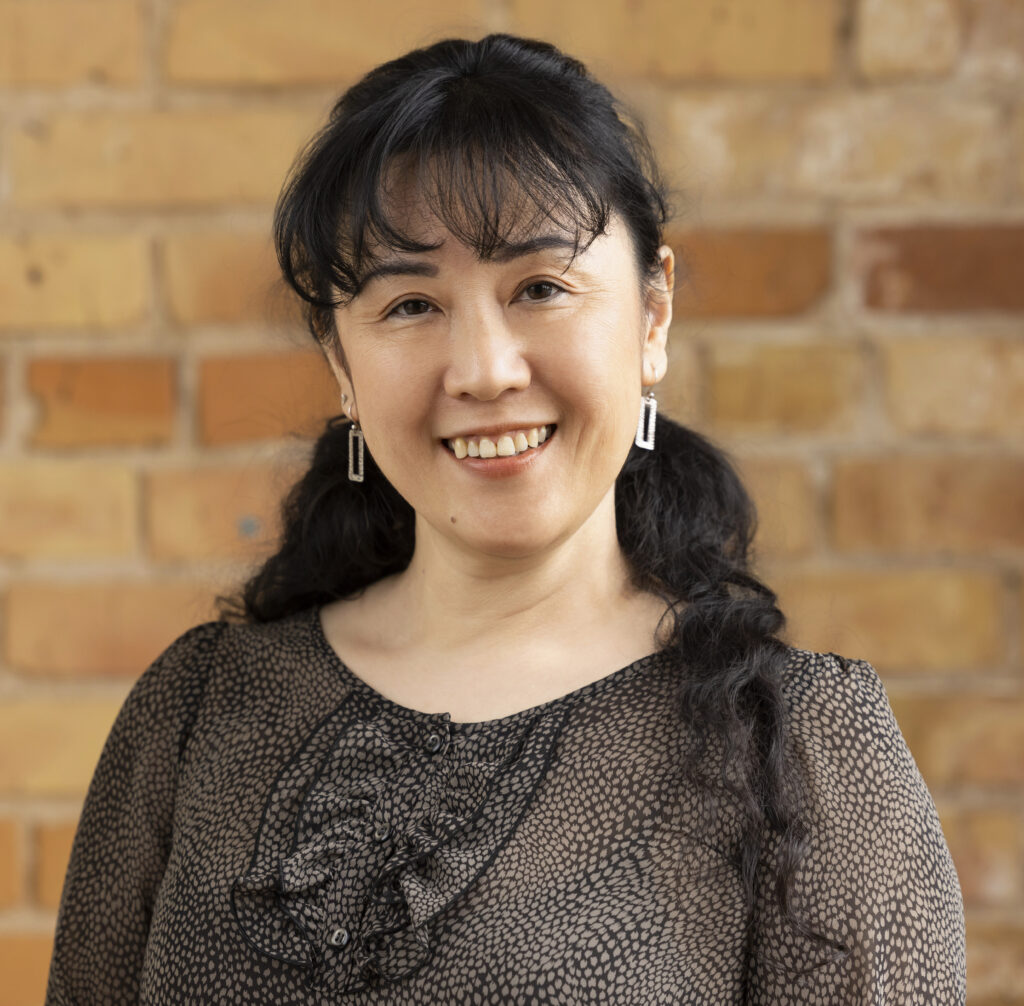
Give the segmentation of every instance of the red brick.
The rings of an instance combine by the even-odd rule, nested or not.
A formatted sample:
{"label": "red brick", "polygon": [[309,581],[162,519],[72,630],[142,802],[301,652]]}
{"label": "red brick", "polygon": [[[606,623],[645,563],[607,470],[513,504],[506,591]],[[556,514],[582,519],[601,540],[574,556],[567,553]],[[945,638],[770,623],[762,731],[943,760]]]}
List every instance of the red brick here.
{"label": "red brick", "polygon": [[675,302],[676,311],[687,317],[738,317],[781,316],[798,314],[811,308],[827,291],[831,272],[830,235],[820,227],[781,230],[744,229],[682,232],[671,235],[669,242],[675,246],[681,258],[679,287]]}
{"label": "red brick", "polygon": [[150,551],[154,558],[162,560],[200,560],[210,558],[252,559],[262,554],[278,533],[278,515],[281,499],[299,473],[288,467],[251,466],[243,468],[222,468],[171,469],[152,472],[146,482],[146,519]]}
{"label": "red brick", "polygon": [[836,5],[830,0],[695,0],[681,4],[666,0],[635,0],[631,3],[607,4],[597,8],[586,0],[564,0],[556,5],[538,0],[513,0],[511,11],[513,32],[552,40],[603,73],[653,75],[673,79],[729,80],[763,80],[824,79],[831,73],[835,56]]}
{"label": "red brick", "polygon": [[267,107],[235,110],[212,109],[93,111],[61,111],[35,122],[25,123],[10,136],[9,149],[11,197],[16,205],[31,207],[141,207],[208,206],[220,204],[267,205],[274,201],[295,155],[315,129],[318,116],[311,110]]}
{"label": "red brick", "polygon": [[78,697],[60,698],[7,698],[0,702],[0,794],[14,796],[57,797],[84,795],[97,763],[101,750],[123,700],[114,698],[96,699]]}
{"label": "red brick", "polygon": [[652,135],[668,176],[685,191],[697,192],[702,199],[775,198],[781,197],[920,204],[999,204],[1005,200],[1006,177],[1013,160],[1006,143],[1006,118],[995,101],[973,97],[947,97],[940,101],[928,93],[898,90],[787,92],[746,90],[699,93],[677,91],[656,104]]}
{"label": "red brick", "polygon": [[6,661],[15,669],[26,673],[67,677],[121,675],[136,678],[173,639],[194,624],[214,617],[212,589],[195,583],[175,582],[128,581],[104,582],[93,579],[87,582],[16,581],[8,588],[5,637]]}
{"label": "red brick", "polygon": [[895,425],[902,431],[919,434],[1013,436],[1024,434],[1024,410],[1019,406],[1024,399],[1024,341],[1012,338],[986,337],[979,335],[955,335],[951,336],[894,337],[880,342],[884,367],[887,410]]}
{"label": "red brick", "polygon": [[978,675],[999,666],[1006,656],[1005,628],[1002,619],[1004,593],[1001,579],[993,573],[946,569],[888,570],[818,569],[788,570],[774,567],[766,579],[780,596],[780,606],[789,619],[788,636],[798,647],[870,660],[885,676],[967,670]]}
{"label": "red brick", "polygon": [[297,351],[293,352],[211,357],[201,360],[199,380],[199,434],[202,444],[215,445],[279,438],[295,434],[310,436],[320,432],[327,417],[340,413],[339,389],[320,351]]}
{"label": "red brick", "polygon": [[164,260],[166,291],[170,312],[175,321],[182,323],[264,321],[280,313],[280,300],[285,294],[267,226],[267,231],[253,234],[218,232],[180,234],[164,239]]}
{"label": "red brick", "polygon": [[50,822],[41,824],[35,828],[35,859],[34,896],[36,903],[42,907],[56,909],[59,903],[76,828],[76,821]]}
{"label": "red brick", "polygon": [[1024,311],[1024,225],[932,225],[917,227],[866,230],[857,235],[857,258],[864,271],[864,303],[871,309],[896,312]]}
{"label": "red brick", "polygon": [[918,555],[987,553],[994,549],[1023,547],[1024,543],[1024,462],[1012,456],[955,456],[923,457],[914,455],[843,459],[835,468],[833,507],[836,547],[846,552],[882,552]]}
{"label": "red brick", "polygon": [[667,348],[668,368],[666,375],[655,390],[660,410],[682,423],[695,424],[701,419],[704,382],[701,364],[695,343],[687,337],[683,327],[678,325],[670,328]]}
{"label": "red brick", "polygon": [[[966,26],[966,45],[961,69],[965,78],[975,81],[1007,85],[1024,83],[1024,5],[1018,0],[971,0],[964,10]],[[1024,990],[1024,978],[1019,985]]]}
{"label": "red brick", "polygon": [[818,498],[809,471],[801,462],[784,459],[768,459],[759,456],[738,458],[740,476],[755,502],[758,516],[758,526],[755,548],[760,556],[796,556],[810,552],[819,536]]}
{"label": "red brick", "polygon": [[23,846],[19,823],[11,818],[2,818],[0,822],[0,909],[12,907],[21,900],[22,878],[25,869]]}
{"label": "red brick", "polygon": [[1012,907],[1018,904],[1024,892],[1024,818],[1018,811],[997,807],[946,807],[939,805],[942,826],[957,869],[965,904],[969,907]]}
{"label": "red brick", "polygon": [[1024,1000],[1024,956],[1020,953],[1024,943],[1024,919],[1003,914],[994,918],[988,914],[967,911],[966,915],[968,999],[970,1006],[1019,1006]]}
{"label": "red brick", "polygon": [[61,86],[82,83],[107,84],[131,84],[140,81],[145,43],[140,5],[134,0],[47,0],[3,0],[0,4],[0,86]]}
{"label": "red brick", "polygon": [[1018,696],[989,696],[966,693],[933,695],[903,693],[891,688],[890,697],[894,712],[922,774],[932,789],[969,785],[1003,787],[1024,785],[1024,760],[1019,757],[1024,744],[1024,699]]}
{"label": "red brick", "polygon": [[0,331],[24,329],[32,331],[51,328],[117,328],[137,323],[145,317],[149,301],[148,250],[146,240],[136,236],[60,235],[50,233],[21,238],[0,237]]}
{"label": "red brick", "polygon": [[136,550],[136,478],[130,468],[99,463],[27,461],[0,463],[0,555],[21,558],[92,558],[129,555]]}
{"label": "red brick", "polygon": [[959,0],[867,0],[860,0],[857,9],[857,60],[862,73],[871,79],[887,79],[944,75],[955,67],[961,44],[961,14]]}
{"label": "red brick", "polygon": [[854,425],[864,383],[864,368],[859,346],[833,342],[769,344],[744,340],[716,340],[710,348],[710,420],[720,429],[732,432],[778,432],[801,431],[815,434],[849,429]]}
{"label": "red brick", "polygon": [[336,86],[409,49],[441,37],[480,36],[483,11],[477,0],[433,0],[429,5],[405,0],[393,0],[385,14],[371,5],[326,3],[321,0],[296,0],[253,3],[248,0],[182,0],[172,7],[166,58],[167,73],[172,80],[194,83],[265,85],[321,83]]}
{"label": "red brick", "polygon": [[5,932],[0,934],[0,972],[3,976],[4,1006],[33,1006],[44,1001],[52,947],[52,935]]}
{"label": "red brick", "polygon": [[172,439],[175,413],[175,366],[172,360],[147,357],[128,358],[48,358],[31,361],[28,371],[28,386],[41,411],[40,420],[32,435],[32,444],[45,447],[74,447],[88,445],[150,445],[167,443]]}

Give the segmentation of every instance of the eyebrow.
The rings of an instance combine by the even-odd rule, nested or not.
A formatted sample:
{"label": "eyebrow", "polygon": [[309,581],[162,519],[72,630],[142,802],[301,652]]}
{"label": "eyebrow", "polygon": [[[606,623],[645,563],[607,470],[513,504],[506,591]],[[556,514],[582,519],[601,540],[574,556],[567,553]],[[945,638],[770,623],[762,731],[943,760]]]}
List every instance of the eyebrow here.
{"label": "eyebrow", "polygon": [[[541,235],[519,242],[502,244],[490,257],[491,261],[504,263],[542,251],[552,249],[563,251],[576,251],[578,243],[566,237],[554,234]],[[364,289],[373,280],[390,276],[421,276],[436,277],[439,268],[434,264],[423,260],[396,258],[379,263],[366,272],[360,284]]]}

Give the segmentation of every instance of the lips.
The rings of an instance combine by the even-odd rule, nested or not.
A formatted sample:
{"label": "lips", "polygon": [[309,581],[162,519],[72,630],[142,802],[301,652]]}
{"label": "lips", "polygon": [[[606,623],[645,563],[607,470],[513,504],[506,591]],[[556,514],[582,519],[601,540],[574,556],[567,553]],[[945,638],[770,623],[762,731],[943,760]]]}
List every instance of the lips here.
{"label": "lips", "polygon": [[446,447],[460,460],[467,457],[488,459],[498,457],[511,457],[525,452],[537,447],[548,439],[555,431],[555,424],[536,427],[512,428],[500,433],[459,436],[443,441]]}

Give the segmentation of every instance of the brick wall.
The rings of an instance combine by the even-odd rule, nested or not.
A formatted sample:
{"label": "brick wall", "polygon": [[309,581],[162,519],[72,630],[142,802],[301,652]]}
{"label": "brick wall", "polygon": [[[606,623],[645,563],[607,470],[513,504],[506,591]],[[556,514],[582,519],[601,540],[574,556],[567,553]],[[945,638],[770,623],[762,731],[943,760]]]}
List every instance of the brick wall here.
{"label": "brick wall", "polygon": [[870,659],[882,674],[908,741],[934,793],[961,876],[968,913],[971,1004],[1024,1003],[1024,644],[1024,450],[1024,4],[1019,0],[566,0],[396,0],[383,16],[348,0],[0,0],[0,975],[0,1003],[40,1002],[57,899],[77,812],[104,736],[130,683],[174,635],[210,614],[212,592],[233,583],[274,534],[274,503],[302,460],[303,439],[337,403],[327,368],[309,348],[276,281],[268,235],[269,212],[287,164],[338,90],[376,62],[439,36],[505,29],[552,38],[586,60],[641,111],[680,196],[672,240],[690,270],[671,340],[672,371],[661,397],[673,413],[712,436],[736,457],[761,508],[761,567],[790,617],[793,643]]}

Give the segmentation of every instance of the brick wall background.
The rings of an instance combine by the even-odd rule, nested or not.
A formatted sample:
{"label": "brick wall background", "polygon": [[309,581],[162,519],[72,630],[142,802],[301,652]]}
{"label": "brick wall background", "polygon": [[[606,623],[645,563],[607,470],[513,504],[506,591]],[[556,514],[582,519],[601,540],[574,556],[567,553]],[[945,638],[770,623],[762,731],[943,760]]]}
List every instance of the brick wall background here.
{"label": "brick wall background", "polygon": [[273,534],[275,501],[303,461],[304,439],[337,404],[333,383],[277,287],[268,236],[269,212],[288,164],[338,91],[375,63],[444,35],[509,30],[553,39],[584,59],[642,113],[680,198],[671,240],[690,265],[689,285],[679,293],[664,404],[734,453],[762,510],[761,571],[780,593],[796,645],[870,659],[884,678],[902,728],[938,803],[968,905],[970,1003],[1024,1003],[1024,591],[1024,0],[439,0],[373,5],[334,0],[0,0],[0,976],[0,1002],[41,1002],[55,909],[79,805],[109,725],[132,680],[176,634],[210,614],[213,591],[233,584]]}

